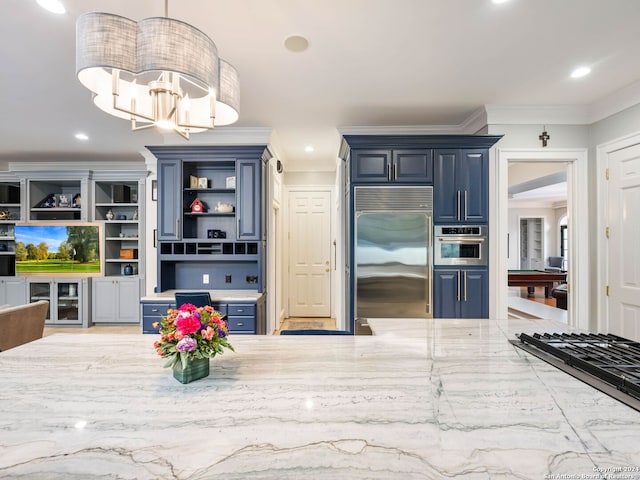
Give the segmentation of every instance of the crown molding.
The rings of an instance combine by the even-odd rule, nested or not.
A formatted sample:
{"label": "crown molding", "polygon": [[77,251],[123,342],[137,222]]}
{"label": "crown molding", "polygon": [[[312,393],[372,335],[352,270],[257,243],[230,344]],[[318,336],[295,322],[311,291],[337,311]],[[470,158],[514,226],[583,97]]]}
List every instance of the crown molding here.
{"label": "crown molding", "polygon": [[487,120],[487,124],[561,124],[584,125],[592,123],[589,114],[589,108],[584,106],[535,106],[501,105],[485,105]]}
{"label": "crown molding", "polygon": [[637,81],[590,105],[590,118],[592,124],[634,106],[640,104],[640,81]]}
{"label": "crown molding", "polygon": [[[579,106],[564,105],[548,106],[513,105],[499,105],[489,104],[483,106],[486,113],[486,124],[549,124],[590,125],[634,106],[640,104],[640,80],[591,104]],[[469,117],[468,122],[473,118]]]}

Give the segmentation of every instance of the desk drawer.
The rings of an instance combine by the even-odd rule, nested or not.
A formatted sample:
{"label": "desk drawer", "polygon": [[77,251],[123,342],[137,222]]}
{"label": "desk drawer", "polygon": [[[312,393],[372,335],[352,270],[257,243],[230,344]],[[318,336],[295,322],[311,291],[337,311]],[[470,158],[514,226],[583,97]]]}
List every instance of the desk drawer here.
{"label": "desk drawer", "polygon": [[228,309],[227,314],[230,316],[255,316],[255,304],[232,304],[228,304]]}
{"label": "desk drawer", "polygon": [[228,317],[227,321],[228,323],[229,331],[232,333],[236,332],[241,333],[255,333],[255,317],[242,317],[236,316],[234,317]]}
{"label": "desk drawer", "polygon": [[144,334],[155,334],[159,333],[159,327],[154,329],[153,324],[156,322],[160,322],[160,316],[144,316],[142,322],[142,330]]}
{"label": "desk drawer", "polygon": [[142,303],[142,310],[143,316],[157,316],[159,320],[159,317],[166,316],[168,308],[175,308],[175,304],[161,303],[153,303],[155,304],[147,303]]}

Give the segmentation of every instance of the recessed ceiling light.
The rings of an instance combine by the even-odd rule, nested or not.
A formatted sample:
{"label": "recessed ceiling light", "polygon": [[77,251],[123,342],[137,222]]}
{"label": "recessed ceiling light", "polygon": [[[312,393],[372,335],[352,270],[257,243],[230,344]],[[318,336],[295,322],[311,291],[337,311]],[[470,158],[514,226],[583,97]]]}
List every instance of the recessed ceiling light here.
{"label": "recessed ceiling light", "polygon": [[75,138],[79,140],[88,140],[89,138],[86,134],[82,133],[77,133],[76,135],[75,133]]}
{"label": "recessed ceiling light", "polygon": [[36,0],[39,5],[46,10],[56,14],[65,14],[66,10],[63,4],[58,0]]}
{"label": "recessed ceiling light", "polygon": [[509,1],[510,0],[491,0],[494,2],[492,3],[498,4],[505,3]]}
{"label": "recessed ceiling light", "polygon": [[308,48],[309,44],[308,40],[305,37],[297,35],[293,35],[286,38],[284,42],[285,47],[290,51],[295,52],[303,52]]}
{"label": "recessed ceiling light", "polygon": [[572,72],[571,75],[572,78],[579,78],[588,75],[591,71],[592,70],[588,67],[579,67]]}
{"label": "recessed ceiling light", "polygon": [[314,151],[314,147],[310,145],[309,145],[307,146],[306,146],[304,150],[306,151],[304,152],[312,152]]}

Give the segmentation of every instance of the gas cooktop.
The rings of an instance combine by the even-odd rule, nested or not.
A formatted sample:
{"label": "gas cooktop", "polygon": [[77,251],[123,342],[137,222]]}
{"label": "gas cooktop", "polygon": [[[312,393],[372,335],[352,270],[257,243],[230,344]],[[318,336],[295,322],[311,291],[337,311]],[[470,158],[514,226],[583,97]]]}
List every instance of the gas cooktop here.
{"label": "gas cooktop", "polygon": [[532,354],[635,409],[640,411],[640,343],[611,334],[586,334],[542,333],[528,334],[523,333],[516,335],[519,340],[511,340],[510,343]]}

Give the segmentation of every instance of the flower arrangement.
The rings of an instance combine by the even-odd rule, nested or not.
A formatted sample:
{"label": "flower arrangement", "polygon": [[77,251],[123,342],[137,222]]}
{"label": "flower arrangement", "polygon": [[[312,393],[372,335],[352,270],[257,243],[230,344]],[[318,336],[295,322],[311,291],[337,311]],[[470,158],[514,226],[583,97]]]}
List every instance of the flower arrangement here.
{"label": "flower arrangement", "polygon": [[164,367],[172,367],[180,361],[185,369],[189,360],[212,358],[218,354],[222,354],[224,348],[234,350],[227,337],[228,328],[221,313],[214,310],[212,306],[197,307],[191,304],[184,304],[177,309],[169,309],[167,315],[153,325],[156,329],[159,325],[161,337],[159,341],[154,342],[154,347],[159,355],[168,359]]}

